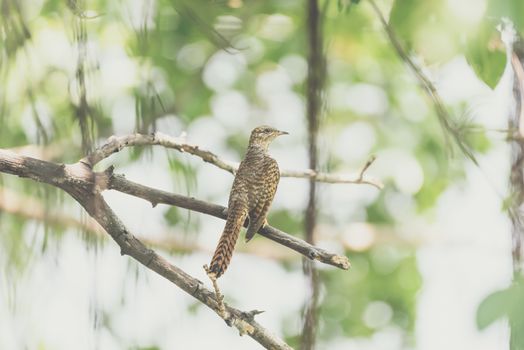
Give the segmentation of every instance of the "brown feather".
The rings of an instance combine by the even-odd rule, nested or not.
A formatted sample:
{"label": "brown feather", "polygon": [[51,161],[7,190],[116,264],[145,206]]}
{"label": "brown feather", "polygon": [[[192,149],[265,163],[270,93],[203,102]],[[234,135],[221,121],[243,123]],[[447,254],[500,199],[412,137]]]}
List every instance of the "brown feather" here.
{"label": "brown feather", "polygon": [[225,272],[231,260],[234,248],[245,219],[249,216],[249,227],[246,237],[249,241],[264,223],[279,182],[280,174],[277,162],[267,154],[269,143],[277,136],[285,133],[264,125],[254,129],[251,134],[250,140],[246,154],[237,171],[230,194],[228,206],[228,216],[224,230],[221,236],[211,262],[209,270],[217,279]]}
{"label": "brown feather", "polygon": [[246,242],[252,239],[256,232],[261,228],[265,221],[276,192],[280,177],[280,173],[277,162],[268,156],[264,161],[264,172],[257,184],[255,192],[257,195],[255,205],[250,206],[249,217],[249,224],[246,236]]}
{"label": "brown feather", "polygon": [[233,251],[241,229],[247,216],[247,210],[246,210],[240,206],[232,207],[228,212],[228,216],[225,227],[219,241],[211,261],[209,271],[215,274],[216,279],[219,277],[225,272],[228,267],[232,257]]}

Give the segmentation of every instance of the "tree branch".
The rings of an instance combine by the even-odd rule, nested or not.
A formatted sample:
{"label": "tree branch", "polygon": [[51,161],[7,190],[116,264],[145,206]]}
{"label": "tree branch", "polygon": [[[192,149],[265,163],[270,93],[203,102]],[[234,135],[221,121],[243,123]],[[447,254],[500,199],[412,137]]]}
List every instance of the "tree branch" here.
{"label": "tree branch", "polygon": [[[19,155],[9,151],[0,149],[0,172],[11,174],[30,179],[60,188],[69,194],[96,220],[121,248],[121,254],[129,255],[142,264],[175,284],[180,288],[200,301],[218,314],[218,304],[215,298],[215,294],[203,286],[201,282],[186,273],[160,256],[154,251],[148,248],[128,230],[104,200],[100,192],[107,187],[108,174],[95,173],[83,163],[77,163],[69,165],[57,164]],[[244,312],[226,305],[227,319],[228,325],[237,327],[241,335],[247,334],[268,349],[292,349],[284,341],[272,334],[253,319],[256,311]]]}
{"label": "tree branch", "polygon": [[[160,203],[171,205],[199,212],[223,219],[227,219],[227,208],[222,206],[210,203],[193,198],[167,192],[151,188],[128,180],[122,175],[114,174],[110,174],[108,181],[108,188],[137,197],[144,199],[150,202],[155,206]],[[304,241],[268,225],[260,229],[257,233],[298,252],[306,257],[310,259],[315,260],[347,270],[351,266],[347,257],[327,252]],[[243,225],[247,228],[247,222]]]}
{"label": "tree branch", "polygon": [[[309,169],[318,169],[318,134],[323,103],[322,94],[326,77],[326,61],[324,56],[322,14],[317,0],[308,0],[306,9],[307,15],[306,25],[307,29],[307,42],[308,50],[307,54],[308,70],[306,89],[307,93],[306,111],[308,134],[308,147]],[[318,303],[320,292],[320,279],[315,265],[309,260],[303,259],[303,269],[309,285],[309,294],[304,307],[303,325],[301,334],[300,345],[300,350],[311,350],[315,349],[318,325]],[[308,202],[305,211],[304,223],[305,239],[309,244],[315,244],[315,231],[317,224],[317,184],[314,178],[309,178],[309,185]],[[367,169],[367,164],[363,169]]]}
{"label": "tree branch", "polygon": [[[85,160],[71,165],[59,164],[22,156],[10,151],[0,149],[0,172],[16,175],[52,185],[65,191],[84,207],[91,217],[95,219],[116,242],[120,246],[122,255],[129,255],[145,266],[163,276],[219,314],[219,308],[214,293],[203,287],[202,283],[161,257],[154,251],[146,247],[140,240],[130,233],[101,196],[102,190],[113,189],[148,200],[154,205],[161,203],[175,205],[225,219],[227,215],[227,208],[195,199],[149,188],[126,180],[122,175],[112,175],[112,168],[103,173],[92,172],[91,162],[86,164]],[[310,258],[345,269],[350,268],[349,260],[344,256],[339,256],[315,247],[270,226],[265,226],[259,233],[275,241],[291,248]],[[241,334],[247,334],[267,348],[276,349],[291,349],[285,342],[271,334],[253,319],[256,312],[244,312],[228,306],[226,312],[228,324],[235,326]]]}
{"label": "tree branch", "polygon": [[[37,181],[42,181],[65,190],[62,186],[64,182],[64,176],[75,176],[88,179],[93,183],[94,191],[100,192],[106,189],[112,189],[147,200],[155,206],[159,203],[168,204],[214,216],[225,220],[227,216],[227,208],[222,206],[192,198],[155,189],[129,181],[122,175],[112,174],[112,168],[103,173],[95,173],[87,166],[81,162],[70,165],[58,164],[18,155],[12,152],[0,149],[0,162],[4,162],[4,168],[0,167],[0,171],[23,177],[27,177]],[[310,259],[315,260],[346,270],[350,268],[351,264],[346,256],[338,255],[314,246],[273,227],[268,225],[260,229],[258,233],[299,253]],[[86,182],[78,182],[77,187],[85,186]],[[40,172],[27,172],[31,169],[38,169]],[[8,163],[12,167],[5,167]]]}
{"label": "tree branch", "polygon": [[[190,154],[198,157],[205,161],[231,173],[234,175],[238,167],[239,163],[222,159],[212,152],[201,148],[197,145],[188,144],[184,137],[174,137],[158,132],[150,134],[133,134],[122,136],[111,136],[104,144],[82,160],[86,164],[93,167],[102,160],[119,151],[126,147],[153,145],[160,145],[166,148],[174,149],[180,152]],[[360,184],[364,184],[373,186],[379,189],[383,188],[383,184],[378,180],[364,176],[364,172],[370,164],[364,170],[355,175],[322,173],[311,169],[297,170],[281,170],[281,177],[287,177],[313,179],[318,182],[333,183]]]}
{"label": "tree branch", "polygon": [[462,135],[453,124],[453,121],[436,88],[432,82],[423,71],[411,58],[403,47],[394,30],[388,23],[380,9],[376,4],[374,0],[368,0],[373,9],[380,21],[393,47],[398,55],[412,71],[423,89],[432,102],[439,121],[443,129],[451,135],[456,144],[460,149],[474,164],[478,165],[476,158],[468,145],[464,143]]}
{"label": "tree branch", "polygon": [[[513,52],[510,52],[514,78],[513,87],[513,108],[510,112],[508,118],[508,129],[518,130],[514,133],[519,138],[510,141],[511,151],[511,166],[509,188],[511,194],[508,209],[509,216],[512,223],[512,251],[514,279],[519,278],[524,275],[524,216],[522,210],[522,206],[524,203],[524,142],[522,142],[523,131],[522,127],[524,120],[524,92],[521,85],[524,81],[524,50],[520,47],[521,43],[517,40],[513,45]],[[512,328],[512,339],[515,332]]]}
{"label": "tree branch", "polygon": [[[29,220],[44,222],[52,226],[77,229],[102,238],[108,237],[102,227],[90,216],[84,219],[80,219],[74,216],[53,211],[45,212],[42,202],[29,196],[21,195],[4,187],[0,187],[0,211]],[[141,236],[137,237],[147,246],[170,253],[199,251],[209,253],[213,253],[213,248],[209,248],[199,244],[180,240],[173,236],[172,232],[166,232],[154,237]],[[265,240],[252,240],[249,244],[236,247],[239,252],[256,256],[267,259],[289,262],[297,261],[298,255],[281,245],[275,246],[272,242]],[[366,222],[366,226],[376,236],[372,245],[389,244],[397,244],[413,246],[417,246],[423,243],[420,239],[408,239],[399,237],[397,233],[379,225],[372,225]],[[356,248],[339,234],[331,234],[341,228],[329,225],[323,225],[316,234],[319,240],[332,242],[343,247],[345,251],[358,252],[363,248]],[[354,230],[362,223],[352,223],[347,226],[346,230]]]}
{"label": "tree branch", "polygon": [[[43,203],[31,197],[23,195],[0,186],[0,211],[29,220],[33,220],[61,228],[70,228],[79,230],[90,234],[100,238],[106,238],[107,236],[103,228],[91,217],[80,219],[72,215],[58,213],[54,211],[46,212]],[[139,239],[147,246],[167,252],[172,253],[188,253],[198,251],[212,254],[213,250],[197,243],[190,242],[186,242],[173,236],[172,233],[165,233],[157,237],[149,237],[139,236]],[[292,261],[297,259],[297,255],[292,252],[284,246],[275,246],[272,242],[261,240],[256,240],[247,245],[242,245],[236,248],[240,252],[268,259],[282,261]]]}
{"label": "tree branch", "polygon": [[[171,264],[152,250],[147,248],[143,243],[130,233],[104,200],[100,194],[95,194],[91,198],[80,203],[97,222],[107,231],[120,247],[122,255],[127,254],[148,268],[169,280],[220,315],[219,306],[215,298],[215,294],[203,286],[202,282],[194,278],[177,267]],[[253,312],[244,312],[226,305],[226,320],[230,326],[235,326],[239,331],[241,335],[247,334],[268,349],[292,349],[284,341],[275,336],[254,320]]]}

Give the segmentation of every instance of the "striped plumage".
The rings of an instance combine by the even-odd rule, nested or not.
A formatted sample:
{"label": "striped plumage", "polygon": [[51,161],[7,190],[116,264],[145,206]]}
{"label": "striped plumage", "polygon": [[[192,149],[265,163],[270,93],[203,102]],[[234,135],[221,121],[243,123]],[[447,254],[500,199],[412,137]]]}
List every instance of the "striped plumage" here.
{"label": "striped plumage", "polygon": [[278,185],[280,174],[277,162],[269,156],[267,151],[270,142],[278,136],[286,133],[267,126],[259,126],[252,131],[246,154],[237,171],[230,194],[228,206],[228,215],[225,227],[219,241],[210,264],[209,271],[217,278],[223,274],[229,265],[238,236],[246,218],[250,218],[245,241],[249,241],[264,224]]}

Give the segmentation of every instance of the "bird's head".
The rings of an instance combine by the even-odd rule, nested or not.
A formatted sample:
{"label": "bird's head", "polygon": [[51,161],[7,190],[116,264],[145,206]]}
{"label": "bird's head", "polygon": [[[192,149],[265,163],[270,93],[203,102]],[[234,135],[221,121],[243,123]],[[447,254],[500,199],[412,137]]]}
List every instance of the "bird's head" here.
{"label": "bird's head", "polygon": [[285,135],[289,133],[287,132],[278,130],[272,127],[268,126],[259,126],[252,130],[249,142],[250,145],[264,147],[262,148],[267,149],[271,141],[273,141],[277,137],[281,135]]}

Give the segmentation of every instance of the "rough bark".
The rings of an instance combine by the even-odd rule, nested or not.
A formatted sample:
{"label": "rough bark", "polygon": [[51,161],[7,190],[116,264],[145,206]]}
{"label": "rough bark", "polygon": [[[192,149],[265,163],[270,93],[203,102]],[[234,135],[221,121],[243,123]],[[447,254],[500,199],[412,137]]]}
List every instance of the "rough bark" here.
{"label": "rough bark", "polygon": [[[521,37],[514,44],[511,59],[514,74],[513,89],[513,102],[514,108],[511,112],[508,119],[508,128],[513,136],[509,138],[511,152],[510,156],[511,166],[509,184],[510,199],[508,211],[512,226],[512,254],[514,282],[521,281],[524,276],[524,211],[524,124],[524,111],[523,107],[524,97],[523,89],[524,79],[524,44]],[[510,318],[510,327],[511,331],[510,342],[510,348],[513,350],[521,350],[524,343],[521,324],[517,324],[517,320]]]}
{"label": "rough bark", "polygon": [[[322,104],[322,99],[321,95],[323,90],[325,77],[325,62],[323,50],[322,17],[317,0],[308,0],[307,12],[308,44],[308,68],[307,91],[307,108],[309,168],[315,171],[318,169],[318,134]],[[305,307],[304,322],[302,331],[301,348],[305,350],[310,350],[315,348],[318,319],[319,277],[316,267],[312,261],[304,259],[303,263],[304,271],[308,279],[310,295]],[[306,241],[312,245],[315,241],[314,233],[317,220],[317,185],[314,179],[309,180],[309,193],[308,202],[305,214],[305,231]]]}
{"label": "rough bark", "polygon": [[[163,134],[156,133],[151,135],[136,134],[120,137],[112,137],[102,146],[86,157],[74,164],[59,164],[18,154],[12,150],[0,149],[0,172],[14,175],[60,188],[73,197],[87,212],[111,237],[119,245],[122,255],[128,255],[172,282],[219,314],[219,306],[213,292],[205,288],[201,282],[189,275],[160,256],[131,233],[114,213],[102,196],[104,190],[115,190],[147,200],[154,206],[160,203],[176,206],[226,219],[227,215],[227,208],[193,198],[170,193],[138,184],[128,180],[122,175],[113,174],[112,167],[103,172],[96,172],[92,169],[98,162],[125,147],[144,145],[159,145],[192,154],[227,171],[234,173],[238,165],[222,160],[211,152]],[[302,240],[294,237],[268,225],[260,229],[258,233],[311,259],[335,266],[342,269],[349,269],[350,265],[347,257],[328,252]],[[227,306],[227,323],[237,328],[241,334],[247,334],[266,348],[275,349],[291,349],[284,341],[273,335],[254,320],[257,310],[246,312]],[[351,179],[347,177],[320,173],[310,169],[303,171],[283,172],[282,176],[301,177],[309,178],[312,184],[316,181],[371,184],[380,189],[381,183],[366,179],[364,174],[375,158],[371,158],[356,176]],[[310,221],[305,228],[311,232],[314,225]]]}
{"label": "rough bark", "polygon": [[[69,194],[86,210],[89,215],[97,221],[119,246],[122,255],[128,255],[170,281],[217,313],[219,309],[214,293],[203,286],[202,282],[194,278],[147,247],[128,230],[102,197],[101,192],[107,188],[107,184],[111,176],[111,172],[101,173],[93,173],[89,166],[79,162],[71,165],[57,164],[28,157],[20,156],[5,150],[0,150],[0,172],[6,173],[48,184],[60,188]],[[254,316],[258,311],[244,312],[233,307],[226,306],[228,314],[228,325],[237,327],[241,335],[246,334],[254,339],[267,349],[292,349],[283,340],[274,335],[254,320]]]}

